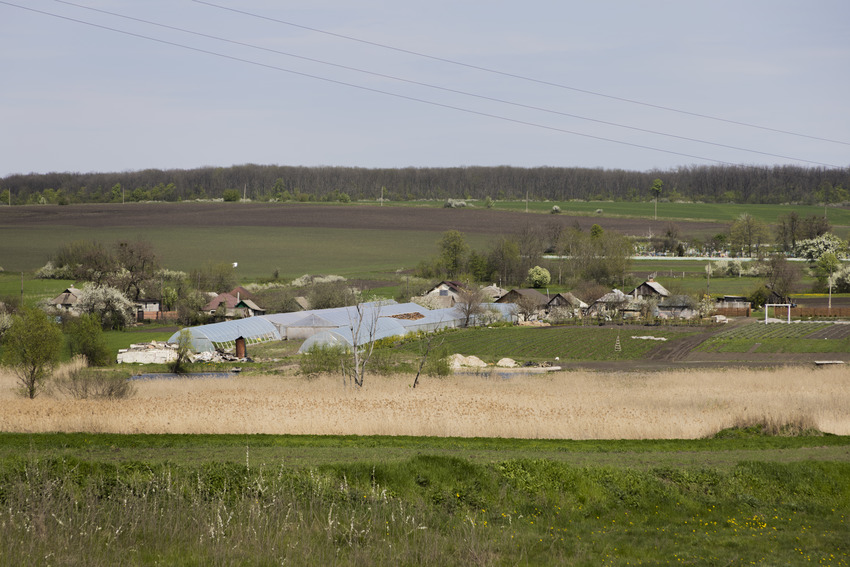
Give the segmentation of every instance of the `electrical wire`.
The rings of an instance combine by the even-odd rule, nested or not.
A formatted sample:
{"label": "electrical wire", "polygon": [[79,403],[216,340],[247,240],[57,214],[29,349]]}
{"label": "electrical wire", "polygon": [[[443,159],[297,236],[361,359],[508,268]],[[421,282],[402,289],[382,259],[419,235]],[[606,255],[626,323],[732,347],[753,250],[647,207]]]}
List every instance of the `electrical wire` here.
{"label": "electrical wire", "polygon": [[815,140],[850,146],[850,142],[832,139],[739,121],[636,100],[580,88],[472,64],[393,46],[307,26],[283,20],[217,4],[204,0],[192,0],[193,2],[228,11],[305,30],[394,51],[432,60],[517,79],[567,90],[670,112],[757,129]]}
{"label": "electrical wire", "polygon": [[[607,142],[725,165],[741,165],[723,160],[610,138],[513,118],[397,93],[303,72],[214,51],[141,34],[42,10],[0,0],[0,4],[25,10],[35,13],[145,40],[238,62],[330,83],[438,107],[503,121]],[[785,158],[829,167],[842,168],[836,165],[795,158]]]}
{"label": "electrical wire", "polygon": [[613,122],[522,103],[446,87],[340,64],[256,45],[161,23],[79,4],[65,0],[54,0],[54,2],[162,28],[266,52],[378,77],[432,89],[512,106],[629,130],[728,149],[827,167],[839,167],[827,163],[721,143]]}

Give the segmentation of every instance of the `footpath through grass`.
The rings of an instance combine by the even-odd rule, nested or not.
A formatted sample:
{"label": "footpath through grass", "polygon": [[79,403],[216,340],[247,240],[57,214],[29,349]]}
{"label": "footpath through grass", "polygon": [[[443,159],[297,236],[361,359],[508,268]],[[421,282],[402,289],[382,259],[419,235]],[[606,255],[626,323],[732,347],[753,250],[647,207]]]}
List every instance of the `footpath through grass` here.
{"label": "footpath through grass", "polygon": [[[850,464],[846,459],[849,437],[723,439],[681,442],[680,448],[698,448],[690,466],[629,467],[623,451],[646,449],[656,455],[675,453],[678,442],[576,442],[487,440],[203,436],[16,435],[0,434],[0,558],[8,565],[163,565],[239,564],[354,565],[634,565],[681,564],[712,565],[845,565],[849,563]],[[765,456],[779,451],[812,449],[821,444],[845,451],[844,460],[778,462],[754,459],[714,466],[711,457],[726,450],[753,450]],[[294,465],[261,448],[312,447],[321,451],[340,446],[360,449],[363,459]],[[595,464],[576,465],[558,460],[559,448],[578,454],[620,456],[618,466]],[[509,451],[489,461],[441,454],[454,446],[473,452],[487,447]],[[399,459],[383,459],[385,449],[403,445],[418,452]],[[240,450],[240,460],[217,460],[211,457],[222,447]],[[205,462],[184,459],[187,448],[211,454]],[[110,458],[128,451],[142,456],[147,448],[155,453],[133,460]]]}

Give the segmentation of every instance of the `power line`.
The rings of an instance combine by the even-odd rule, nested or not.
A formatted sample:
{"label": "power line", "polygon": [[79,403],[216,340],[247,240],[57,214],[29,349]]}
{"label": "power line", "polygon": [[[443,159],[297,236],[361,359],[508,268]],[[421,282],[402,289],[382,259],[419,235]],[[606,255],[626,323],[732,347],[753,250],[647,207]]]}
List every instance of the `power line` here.
{"label": "power line", "polygon": [[[513,123],[622,145],[726,165],[739,165],[732,162],[641,144],[595,135],[508,117],[392,92],[320,76],[222,53],[149,36],[50,12],[20,5],[0,0],[1,4],[68,21],[141,39],[247,64],[357,89],[438,107]],[[841,166],[792,158],[788,158],[830,167],[840,168]]]}
{"label": "power line", "polygon": [[656,109],[745,127],[843,145],[850,145],[847,141],[837,140],[739,121],[631,99],[526,76],[472,64],[393,46],[307,26],[238,9],[220,5],[204,0],[192,0],[193,2],[228,11],[309,31],[411,55],[450,64],[521,80],[628,103]]}
{"label": "power line", "polygon": [[832,164],[721,143],[644,128],[588,117],[547,108],[441,86],[327,61],[243,42],[148,20],[79,4],[65,0],[54,0],[55,2],[124,19],[209,39],[320,64],[414,85],[522,108],[629,130],[728,149],[827,167],[841,167]]}

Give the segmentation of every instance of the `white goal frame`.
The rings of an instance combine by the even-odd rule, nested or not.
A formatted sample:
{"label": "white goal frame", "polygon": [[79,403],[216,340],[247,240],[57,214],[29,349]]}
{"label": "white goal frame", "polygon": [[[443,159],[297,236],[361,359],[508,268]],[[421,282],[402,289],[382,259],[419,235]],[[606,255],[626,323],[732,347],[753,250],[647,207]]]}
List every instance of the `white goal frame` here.
{"label": "white goal frame", "polygon": [[782,304],[764,304],[765,312],[765,324],[769,323],[768,322],[768,315],[769,307],[787,307],[787,323],[790,324],[791,320],[790,310],[793,304],[787,303]]}

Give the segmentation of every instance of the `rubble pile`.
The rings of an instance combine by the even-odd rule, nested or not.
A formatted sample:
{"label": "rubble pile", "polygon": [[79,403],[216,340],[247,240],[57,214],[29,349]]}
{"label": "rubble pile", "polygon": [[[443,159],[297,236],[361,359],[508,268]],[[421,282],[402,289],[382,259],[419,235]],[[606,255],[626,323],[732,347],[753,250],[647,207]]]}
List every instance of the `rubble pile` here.
{"label": "rubble pile", "polygon": [[177,359],[177,345],[158,341],[152,341],[151,343],[131,344],[129,348],[125,349],[120,349],[117,356],[117,363],[162,364],[172,362]]}
{"label": "rubble pile", "polygon": [[450,367],[454,370],[464,367],[482,368],[487,366],[487,364],[479,358],[475,356],[466,357],[460,354],[455,354],[449,357],[449,361]]}
{"label": "rubble pile", "polygon": [[210,362],[214,363],[229,362],[249,362],[250,358],[239,358],[230,353],[221,351],[207,351],[196,354],[190,355],[190,362]]}

